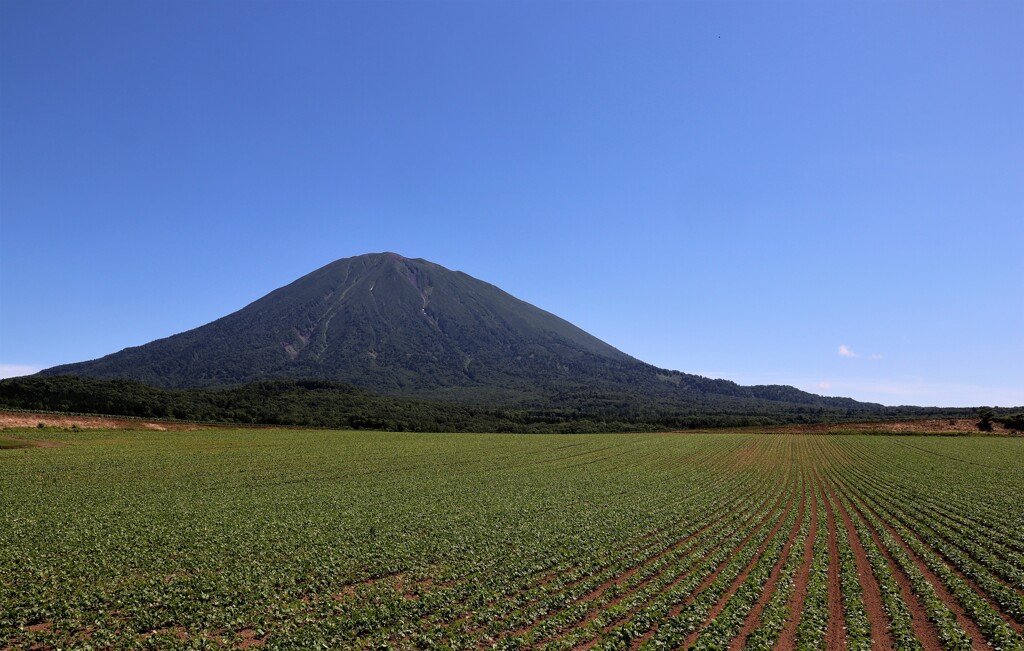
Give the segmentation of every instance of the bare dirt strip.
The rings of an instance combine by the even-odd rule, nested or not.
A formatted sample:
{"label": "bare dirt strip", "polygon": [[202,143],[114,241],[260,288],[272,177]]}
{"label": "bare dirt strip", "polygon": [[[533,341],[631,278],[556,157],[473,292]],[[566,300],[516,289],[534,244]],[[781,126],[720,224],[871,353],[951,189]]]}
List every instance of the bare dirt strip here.
{"label": "bare dirt strip", "polygon": [[[771,426],[758,428],[758,430],[776,433],[811,434],[824,434],[837,431],[850,432],[907,434],[916,433],[967,434],[979,434],[977,418],[957,418],[953,419],[933,418],[931,419],[921,419],[836,423],[795,424]],[[994,435],[1006,435],[1014,433],[998,423],[992,423]]]}
{"label": "bare dirt strip", "polygon": [[873,574],[866,552],[861,544],[850,516],[842,503],[838,498],[833,486],[829,484],[826,487],[844,524],[853,551],[862,590],[862,594],[871,630],[872,648],[878,651],[887,651],[895,645],[889,631],[890,622],[884,608],[880,588]]}
{"label": "bare dirt strip", "polygon": [[817,511],[818,507],[817,492],[812,489],[811,512],[811,524],[805,544],[803,554],[803,561],[794,578],[795,582],[794,592],[790,600],[789,607],[790,616],[780,635],[775,649],[788,650],[795,648],[796,633],[805,600],[807,595],[809,578],[813,552],[813,542],[817,535]]}
{"label": "bare dirt strip", "polygon": [[[604,627],[601,634],[606,634],[617,626],[625,622],[660,595],[669,591],[692,574],[692,569],[695,563],[679,575],[657,593],[635,607],[618,619]],[[707,557],[717,552],[728,538],[736,531],[748,525],[757,516],[754,514],[747,518],[743,522],[733,529],[720,535],[722,542],[710,549],[706,554]],[[616,603],[637,593],[653,581],[662,576],[667,568],[663,569],[636,587],[620,599],[616,599]],[[575,647],[575,651],[585,651],[597,644],[600,638],[595,638]],[[748,535],[747,539],[767,522],[771,515],[764,518]],[[784,493],[778,497],[771,510],[775,511],[781,503]],[[773,486],[771,490],[776,490],[778,486]]]}
{"label": "bare dirt strip", "polygon": [[[858,477],[873,489],[875,489],[876,500],[879,499],[879,495],[888,496],[889,485],[872,480],[861,473],[858,473]],[[1017,585],[996,573],[989,570],[991,577],[996,581],[1003,585],[1007,588],[1016,592],[1020,595],[1024,597],[1024,590]],[[934,549],[932,546],[922,540],[922,544],[924,544],[937,554],[954,570],[959,572],[959,570],[952,561],[939,551]],[[980,563],[975,555],[971,554],[958,545],[957,540],[941,534],[936,530],[936,535],[946,540],[955,546],[960,547],[965,554],[973,558]],[[932,516],[938,521],[942,523],[944,514],[934,511],[932,512],[940,514]],[[904,523],[907,528],[913,530],[914,528],[911,524],[905,521]],[[884,501],[892,506],[893,503],[891,499],[886,498]],[[986,596],[983,591],[981,596]],[[904,520],[908,519],[905,515]],[[993,535],[999,535],[994,532]]]}
{"label": "bare dirt strip", "polygon": [[761,595],[748,615],[740,632],[730,645],[730,651],[740,651],[745,643],[748,636],[761,625],[760,617],[765,607],[771,599],[777,588],[778,582],[792,546],[795,542],[805,515],[806,499],[806,493],[802,489],[798,517],[789,537],[782,550],[780,558],[773,567],[772,571]]}
{"label": "bare dirt strip", "polygon": [[[585,602],[597,600],[609,590],[622,585],[645,566],[656,563],[669,554],[674,552],[683,546],[696,541],[711,529],[726,519],[737,505],[744,497],[735,500],[723,509],[724,513],[715,520],[694,533],[682,538],[657,554],[647,559],[641,564],[630,569],[621,575],[610,579],[578,601]],[[604,610],[616,606],[624,600],[641,591],[662,575],[664,569],[653,574],[606,604]],[[592,610],[581,620],[570,628],[568,633],[584,627],[601,615],[603,611],[597,610]],[[605,629],[610,630],[615,624],[611,624]]]}
{"label": "bare dirt strip", "polygon": [[100,416],[83,416],[67,414],[55,414],[0,411],[0,429],[13,428],[36,428],[40,423],[47,427],[90,429],[144,429],[161,431],[168,430],[196,430],[202,426],[192,423],[134,419]]}
{"label": "bare dirt strip", "polygon": [[[684,537],[659,551],[625,572],[609,579],[586,595],[547,614],[545,620],[555,617],[574,604],[596,600],[614,586],[620,586],[645,566],[655,562],[683,546],[695,541],[717,524],[725,520],[736,506],[752,496],[754,492],[748,491],[739,496],[723,507],[723,514],[694,533]],[[543,622],[539,621],[502,633],[496,641],[512,636],[525,634]],[[640,590],[660,575],[659,573],[646,580],[641,584],[618,598],[614,603],[617,603]],[[583,577],[566,586],[571,588],[584,581],[589,577]],[[600,615],[599,611],[588,614],[587,623]],[[542,599],[538,598],[527,603],[522,607],[528,607]],[[479,632],[484,627],[480,626],[470,632]]]}
{"label": "bare dirt strip", "polygon": [[[571,573],[576,567],[563,567],[546,570],[539,580],[507,594],[489,601],[486,605],[490,606],[500,601],[509,602],[546,585],[562,574]],[[723,520],[735,505],[749,499],[753,493],[744,485],[739,485],[731,491],[736,497],[731,497],[729,503],[722,509],[727,513],[713,522],[711,526]],[[721,471],[732,467],[731,461],[716,456],[708,460],[709,469]],[[468,610],[462,614],[447,621],[447,627],[457,626],[459,623],[466,622],[474,616],[474,610]],[[657,554],[658,557],[663,556],[679,546],[688,542],[702,532],[696,532],[672,544],[670,548]],[[579,578],[567,584],[563,589],[570,589],[587,580],[589,575]],[[543,595],[524,602],[519,608],[528,608],[543,599]],[[645,534],[644,539],[652,539],[668,530],[663,528]],[[479,633],[485,628],[483,623],[463,632],[470,634]],[[640,552],[653,548],[657,542],[653,542],[641,548]],[[610,568],[610,563],[597,568],[599,573]],[[502,621],[512,615],[509,613],[494,621]],[[421,627],[426,624],[428,618],[424,617],[420,622]],[[512,634],[506,632],[503,637]]]}
{"label": "bare dirt strip", "polygon": [[[720,573],[751,539],[757,533],[767,524],[778,511],[784,495],[781,495],[767,516],[740,541],[730,555],[712,572],[706,577],[687,599],[673,607],[664,619],[670,619],[676,616],[685,608],[694,601],[696,597],[714,583]],[[630,649],[637,649],[653,637],[659,629],[659,623],[656,622],[645,634],[631,643]],[[790,494],[785,509],[788,511],[796,500],[795,489]],[[776,529],[781,525],[782,519],[780,518],[775,527]],[[761,549],[754,557],[758,557],[765,546],[763,544]]]}
{"label": "bare dirt strip", "polygon": [[853,504],[856,516],[860,518],[871,535],[875,545],[886,560],[898,585],[902,597],[908,608],[911,618],[911,624],[915,635],[926,651],[940,651],[944,648],[939,639],[935,625],[928,620],[927,612],[918,598],[913,592],[909,578],[899,566],[883,543],[879,534],[860,510],[861,508],[856,502],[854,496],[845,491]]}
{"label": "bare dirt strip", "polygon": [[[785,520],[789,516],[795,502],[797,487],[795,482],[790,498],[780,516],[757,552],[751,560],[729,585],[729,588],[715,606],[709,611],[706,619],[698,626],[696,631],[690,634],[683,643],[683,648],[687,649],[692,646],[703,631],[725,608],[729,601],[750,574],[758,563]],[[799,518],[790,533],[790,539],[793,539],[800,527]],[[781,569],[780,561],[774,564]]]}
{"label": "bare dirt strip", "polygon": [[1010,615],[1005,612],[998,602],[994,599],[969,576],[965,573],[943,554],[922,538],[918,533],[908,526],[908,527],[919,543],[940,557],[949,569],[963,581],[980,597],[985,600],[995,613],[999,615],[1006,623],[1012,629],[1019,635],[1024,636],[1024,625],[1018,622]]}
{"label": "bare dirt strip", "polygon": [[[903,524],[922,545],[937,555],[953,573],[966,583],[979,597],[983,598],[998,615],[1018,634],[1024,635],[1024,626],[1003,610],[999,603],[994,599],[970,577],[963,572],[954,562],[922,538],[913,527],[913,523],[904,516]],[[1014,587],[1002,578],[992,574],[993,578],[1005,585],[1012,588]],[[910,549],[901,537],[893,533],[893,535],[905,549]],[[908,552],[919,566],[923,563],[914,553]],[[887,487],[873,483],[872,486],[884,492]],[[894,508],[890,500],[884,500],[890,508]],[[935,576],[929,571],[924,576],[929,577]],[[883,518],[878,518],[884,521],[888,524],[887,520]],[[872,509],[872,513],[878,513]],[[858,475],[867,480],[862,475]]]}
{"label": "bare dirt strip", "polygon": [[913,561],[920,572],[933,587],[937,595],[955,615],[959,624],[971,638],[973,648],[979,650],[987,648],[986,638],[980,629],[948,590],[939,577],[930,570],[922,559],[918,557],[897,532],[893,526],[874,509],[862,501],[860,508],[866,508],[885,525],[889,533],[905,552]]}
{"label": "bare dirt strip", "polygon": [[[838,533],[833,510],[826,495],[824,505],[826,510],[828,531],[829,564],[828,573],[829,578],[828,587],[829,620],[826,636],[826,649],[846,650],[847,646],[847,640],[845,628],[845,610],[843,604],[840,582],[839,552],[837,539]],[[825,482],[819,482],[823,487]]]}

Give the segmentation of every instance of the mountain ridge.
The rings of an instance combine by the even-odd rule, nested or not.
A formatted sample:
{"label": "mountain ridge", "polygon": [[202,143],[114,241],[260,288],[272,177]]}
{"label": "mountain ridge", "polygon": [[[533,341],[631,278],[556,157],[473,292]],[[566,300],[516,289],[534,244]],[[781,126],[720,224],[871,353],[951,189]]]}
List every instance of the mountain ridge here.
{"label": "mountain ridge", "polygon": [[133,379],[163,388],[215,388],[271,379],[320,379],[350,383],[384,394],[464,403],[544,406],[568,396],[592,405],[607,402],[608,397],[653,401],[661,406],[693,407],[707,402],[708,396],[745,410],[749,401],[861,410],[878,409],[881,405],[815,395],[784,385],[746,386],[656,367],[630,356],[563,319],[515,297],[489,283],[426,260],[387,252],[339,259],[274,290],[241,309],[202,326],[92,360],[42,370],[44,376],[68,374],[99,379]]}

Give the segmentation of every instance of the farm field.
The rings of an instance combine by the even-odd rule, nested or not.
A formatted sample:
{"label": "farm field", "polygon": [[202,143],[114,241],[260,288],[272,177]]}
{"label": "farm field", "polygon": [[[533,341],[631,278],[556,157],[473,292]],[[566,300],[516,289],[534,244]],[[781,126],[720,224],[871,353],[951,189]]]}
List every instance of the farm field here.
{"label": "farm field", "polygon": [[0,448],[0,649],[372,648],[719,649],[1024,649],[1024,439],[734,433],[621,435],[420,434],[271,430],[130,431],[25,430],[3,432],[7,440],[44,438],[54,446]]}

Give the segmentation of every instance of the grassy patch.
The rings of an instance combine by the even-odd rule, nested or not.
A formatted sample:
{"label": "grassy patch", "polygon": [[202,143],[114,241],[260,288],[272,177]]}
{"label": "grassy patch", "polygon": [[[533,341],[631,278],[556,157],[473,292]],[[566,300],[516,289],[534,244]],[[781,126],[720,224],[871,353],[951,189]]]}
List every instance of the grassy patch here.
{"label": "grassy patch", "polygon": [[7,449],[12,449],[34,447],[33,443],[27,441],[2,437],[0,437],[0,450]]}

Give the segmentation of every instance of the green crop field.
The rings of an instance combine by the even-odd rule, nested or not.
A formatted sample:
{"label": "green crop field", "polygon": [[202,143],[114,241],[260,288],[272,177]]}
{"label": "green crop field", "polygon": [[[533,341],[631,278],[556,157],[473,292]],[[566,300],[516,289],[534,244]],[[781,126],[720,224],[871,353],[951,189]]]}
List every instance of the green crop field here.
{"label": "green crop field", "polygon": [[52,430],[6,431],[7,440],[42,438],[63,446],[0,449],[0,649],[271,648],[481,648],[1024,649],[1024,439],[796,435],[792,434],[498,435],[246,430],[68,432]]}

